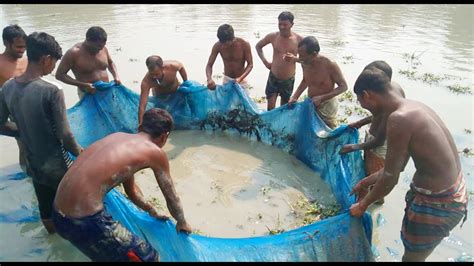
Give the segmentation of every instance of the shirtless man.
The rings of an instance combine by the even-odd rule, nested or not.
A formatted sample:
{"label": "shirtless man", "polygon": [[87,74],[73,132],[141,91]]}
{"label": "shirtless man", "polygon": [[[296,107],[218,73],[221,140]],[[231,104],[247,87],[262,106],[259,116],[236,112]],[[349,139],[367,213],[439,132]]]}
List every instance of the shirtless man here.
{"label": "shirtless man", "polygon": [[135,134],[121,133],[114,133],[92,144],[80,155],[66,174],[59,185],[53,208],[53,221],[59,235],[68,240],[93,261],[159,261],[159,254],[150,244],[129,231],[118,221],[114,221],[104,208],[103,200],[107,192],[122,183],[128,197],[134,204],[154,217],[165,221],[170,217],[159,215],[153,205],[145,200],[141,191],[135,182],[134,173],[142,169],[149,168],[153,170],[157,182],[165,198],[170,213],[177,220],[176,229],[190,234],[192,230],[185,219],[179,196],[176,192],[170,175],[168,158],[162,148],[165,144],[173,127],[173,119],[167,111],[157,108],[152,108],[145,113],[143,122],[139,128],[139,132]]}
{"label": "shirtless man", "polygon": [[54,233],[55,229],[51,219],[52,206],[58,185],[72,162],[68,152],[77,157],[83,148],[77,143],[70,129],[67,117],[63,91],[53,84],[40,78],[51,73],[62,55],[62,49],[52,36],[43,32],[28,35],[26,42],[27,46],[28,64],[26,71],[21,75],[7,81],[0,91],[0,127],[4,126],[10,114],[15,125],[10,135],[19,136],[25,152],[27,174],[31,176],[34,189],[38,202],[41,221],[49,233]]}
{"label": "shirtless man", "polygon": [[177,77],[178,71],[181,76],[183,82],[187,81],[187,73],[182,63],[175,60],[169,60],[163,61],[161,57],[153,54],[146,59],[146,65],[148,70],[142,80],[139,106],[138,111],[138,120],[140,125],[142,121],[143,114],[145,111],[146,106],[150,89],[152,89],[152,95],[155,96],[170,94],[175,92],[181,84]]}
{"label": "shirtless man", "polygon": [[[308,95],[312,100],[320,117],[330,128],[334,128],[338,125],[336,119],[338,108],[338,101],[336,96],[347,90],[347,85],[342,73],[337,63],[320,54],[320,47],[316,38],[312,36],[307,36],[298,45],[299,62],[301,62],[303,73],[303,77],[301,82],[295,93],[291,97],[288,103],[291,104],[295,103],[306,88],[308,88]],[[290,54],[286,54],[285,57],[295,57]],[[335,88],[336,83],[337,87]]]}
{"label": "shirtless man", "polygon": [[[11,25],[3,28],[2,38],[5,46],[5,50],[3,54],[0,54],[0,89],[6,81],[13,77],[19,76],[25,72],[28,63],[27,59],[24,55],[26,48],[26,35],[22,28],[17,25]],[[19,150],[19,163],[23,171],[26,172],[26,161],[24,148],[23,144],[19,138],[15,136]],[[0,134],[9,135],[10,129],[14,129],[15,125],[9,121],[0,129]]]}
{"label": "shirtless man", "polygon": [[253,62],[250,44],[242,38],[234,37],[234,31],[231,25],[227,24],[224,24],[218,27],[217,36],[219,41],[214,44],[206,66],[207,87],[213,91],[217,86],[212,78],[212,68],[218,54],[220,54],[222,58],[224,66],[224,74],[223,85],[233,79],[240,84],[246,89],[249,89],[245,79],[253,68]]}
{"label": "shirtless man", "polygon": [[[424,104],[403,98],[391,87],[391,83],[387,75],[382,70],[371,68],[363,71],[355,82],[354,91],[362,107],[374,113],[384,113],[388,115],[386,128],[387,150],[385,166],[376,173],[361,180],[354,187],[351,193],[356,193],[358,201],[350,207],[350,212],[353,216],[360,217],[373,202],[389,194],[397,183],[401,172],[405,167],[410,157],[413,159],[416,170],[406,197],[405,215],[402,223],[401,236],[405,249],[402,261],[424,261],[434,249],[465,216],[467,211],[467,194],[459,156],[455,143],[448,129],[436,113]],[[370,185],[374,185],[373,190],[367,191]]]}
{"label": "shirtless man", "polygon": [[[94,82],[101,81],[108,82],[109,78],[107,73],[107,69],[109,70],[117,84],[121,83],[116,67],[106,47],[107,35],[104,29],[100,27],[95,26],[88,29],[86,33],[86,40],[76,44],[66,52],[59,65],[55,77],[57,79],[67,84],[73,85],[78,87],[78,95],[81,100],[86,93],[94,94],[96,90],[93,85]],[[67,74],[70,69],[76,78],[74,79]]]}
{"label": "shirtless man", "polygon": [[[343,146],[340,151],[340,154],[351,152],[358,150],[364,150],[364,154],[365,170],[367,175],[370,175],[378,171],[384,167],[387,145],[385,136],[386,126],[386,115],[374,113],[370,116],[353,123],[348,124],[349,127],[354,128],[359,128],[370,123],[371,123],[369,130],[366,131],[365,138],[365,142],[357,144],[348,144]],[[374,61],[366,66],[364,69],[377,68],[383,71],[389,78],[391,80],[392,74],[392,68],[384,61]],[[391,86],[401,96],[405,99],[405,93],[398,83],[391,81]],[[382,199],[374,203],[383,204],[384,200]]]}
{"label": "shirtless man", "polygon": [[21,75],[26,69],[28,63],[27,58],[23,56],[25,52],[26,48],[26,35],[24,31],[17,25],[10,25],[3,29],[2,37],[5,48],[3,54],[0,54],[0,88],[9,79]]}
{"label": "shirtless man", "polygon": [[[301,36],[291,31],[293,24],[294,17],[291,12],[285,11],[278,16],[278,24],[279,32],[274,32],[267,35],[261,40],[256,45],[257,54],[261,59],[264,64],[270,71],[265,91],[267,99],[267,111],[271,110],[275,108],[277,98],[280,94],[280,105],[283,105],[287,103],[293,91],[295,74],[295,62],[284,60],[284,55],[290,53],[296,56],[298,47],[298,43],[302,40]],[[271,64],[264,56],[262,48],[271,42],[273,49],[273,58]]]}

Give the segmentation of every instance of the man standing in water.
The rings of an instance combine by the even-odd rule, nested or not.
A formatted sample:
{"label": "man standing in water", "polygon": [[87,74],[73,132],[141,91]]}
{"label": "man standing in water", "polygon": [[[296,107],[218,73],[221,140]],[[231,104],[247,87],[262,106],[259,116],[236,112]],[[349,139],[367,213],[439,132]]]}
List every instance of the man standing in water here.
{"label": "man standing in water", "polygon": [[[405,198],[406,203],[405,212],[402,224],[401,236],[405,249],[402,261],[425,261],[435,248],[461,220],[465,215],[464,222],[467,217],[467,195],[464,178],[462,174],[460,160],[454,140],[443,122],[434,111],[422,103],[406,99],[393,89],[389,77],[382,71],[375,68],[363,70],[355,82],[354,91],[362,107],[374,113],[387,113],[386,135],[387,141],[387,152],[385,166],[378,172],[363,179],[354,186],[352,193],[357,193],[358,201],[350,207],[350,213],[359,218],[373,202],[389,194],[397,183],[400,175],[411,156],[417,169]],[[367,191],[372,184],[374,189]]]}
{"label": "man standing in water", "polygon": [[[351,152],[358,150],[364,150],[364,161],[366,174],[368,176],[378,171],[384,167],[386,154],[387,144],[385,134],[387,117],[382,113],[375,113],[370,116],[355,122],[348,124],[349,127],[354,128],[359,128],[370,123],[370,127],[365,134],[365,142],[356,144],[348,144],[343,146],[340,151],[340,154]],[[364,69],[375,68],[382,70],[389,78],[391,82],[391,87],[405,99],[405,93],[398,83],[391,81],[392,73],[392,68],[384,61],[377,60],[367,65]],[[385,203],[383,197],[381,200],[374,202],[377,204],[381,204]]]}
{"label": "man standing in water", "polygon": [[141,85],[140,102],[139,100],[138,117],[139,125],[141,124],[145,110],[150,90],[152,88],[152,96],[158,96],[165,95],[174,93],[181,84],[177,77],[178,71],[181,76],[183,82],[187,81],[187,74],[186,70],[181,62],[174,60],[169,60],[163,61],[161,57],[153,54],[146,59],[146,65],[148,70],[142,80]]}
{"label": "man standing in water", "polygon": [[207,87],[213,91],[217,86],[212,78],[212,68],[218,54],[220,54],[222,58],[224,66],[224,75],[223,84],[227,83],[231,79],[235,79],[236,83],[243,85],[245,89],[249,89],[245,79],[252,69],[253,67],[253,62],[250,44],[242,38],[234,37],[234,31],[231,25],[227,24],[224,24],[218,27],[217,36],[219,41],[214,44],[206,66]]}
{"label": "man standing in water", "polygon": [[[338,125],[336,119],[338,108],[338,101],[336,96],[347,90],[347,85],[342,73],[337,63],[320,54],[320,47],[316,38],[312,36],[307,36],[298,45],[298,49],[299,59],[296,60],[292,54],[286,54],[284,59],[288,60],[292,58],[295,59],[290,61],[300,61],[303,69],[303,78],[298,88],[288,102],[290,104],[295,103],[304,90],[308,87],[308,95],[312,100],[320,117],[330,128],[334,128]],[[335,88],[336,83],[338,87]]]}
{"label": "man standing in water", "polygon": [[[278,16],[278,24],[279,32],[274,32],[267,35],[261,40],[256,45],[257,54],[261,59],[264,64],[270,71],[265,91],[267,99],[267,111],[271,110],[275,108],[276,102],[278,95],[281,97],[280,101],[280,105],[283,105],[287,103],[293,91],[295,76],[295,61],[284,60],[284,55],[290,53],[296,56],[298,47],[298,43],[302,40],[301,36],[291,31],[293,24],[294,17],[291,12],[285,11]],[[264,56],[262,48],[271,42],[273,49],[273,58],[271,64]]]}
{"label": "man standing in water", "polygon": [[[93,85],[94,82],[101,81],[108,82],[109,78],[107,72],[107,68],[112,75],[116,83],[121,84],[116,67],[106,47],[107,35],[104,29],[97,26],[95,26],[88,29],[86,33],[86,37],[85,41],[76,44],[66,52],[57,69],[55,78],[67,84],[73,85],[78,87],[78,95],[81,100],[84,96],[85,92],[92,94],[96,93],[96,89]],[[75,77],[75,80],[67,74],[71,69]]]}
{"label": "man standing in water", "polygon": [[62,49],[53,37],[43,32],[39,33],[35,32],[29,35],[26,40],[28,61],[27,69],[23,74],[6,82],[0,92],[0,127],[4,126],[10,114],[18,129],[11,129],[11,135],[18,135],[24,146],[27,164],[27,172],[32,178],[33,184],[38,201],[41,220],[49,233],[54,233],[54,226],[51,220],[52,206],[57,187],[72,162],[67,151],[78,157],[82,149],[75,139],[70,129],[67,118],[63,92],[54,85],[40,78],[52,72],[58,59],[62,57]]}
{"label": "man standing in water", "polygon": [[114,133],[94,143],[81,154],[67,173],[59,186],[53,209],[53,220],[59,235],[68,240],[94,261],[159,261],[159,256],[156,250],[148,243],[139,238],[110,216],[104,208],[103,200],[107,192],[113,188],[123,183],[124,190],[132,202],[152,216],[161,219],[169,219],[165,216],[159,215],[152,204],[146,202],[141,191],[135,182],[134,173],[142,169],[151,168],[154,172],[156,180],[166,200],[170,213],[177,221],[176,230],[188,233],[192,231],[185,218],[179,197],[176,192],[169,171],[169,162],[166,154],[162,149],[166,142],[173,126],[173,119],[167,111],[157,108],[152,108],[146,112],[138,133],[134,134],[122,133]]}
{"label": "man standing in water", "polygon": [[[2,34],[3,42],[5,46],[5,50],[3,54],[0,54],[0,89],[6,81],[13,77],[19,76],[25,72],[28,63],[27,59],[24,55],[26,48],[26,35],[22,28],[17,25],[11,25],[4,28]],[[19,150],[19,162],[22,170],[26,172],[26,164],[25,153],[23,145],[19,138],[15,136]],[[8,122],[3,126],[6,128],[0,128],[0,134],[8,134],[14,125],[12,122]]]}

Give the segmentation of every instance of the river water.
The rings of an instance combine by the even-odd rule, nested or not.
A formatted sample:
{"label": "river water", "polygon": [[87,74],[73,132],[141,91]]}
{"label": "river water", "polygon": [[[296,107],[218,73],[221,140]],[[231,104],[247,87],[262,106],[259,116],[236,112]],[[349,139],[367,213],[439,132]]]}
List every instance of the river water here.
{"label": "river water", "polygon": [[[108,37],[107,47],[117,66],[119,74],[125,86],[137,92],[146,69],[144,62],[147,56],[157,54],[166,59],[174,59],[182,62],[187,70],[189,79],[205,83],[205,67],[212,45],[217,41],[216,32],[219,25],[226,23],[232,24],[236,35],[249,41],[252,48],[254,67],[247,79],[251,85],[250,95],[254,98],[263,97],[268,71],[261,62],[254,48],[255,44],[268,33],[277,31],[277,15],[286,9],[295,15],[293,30],[303,36],[313,35],[319,40],[322,54],[336,61],[344,74],[350,90],[362,68],[373,60],[386,60],[393,68],[393,79],[402,86],[408,98],[423,102],[435,110],[447,125],[454,137],[459,151],[473,148],[473,94],[455,93],[463,89],[473,91],[474,5],[246,5],[38,5],[20,5],[2,4],[0,8],[0,28],[16,22],[29,34],[34,31],[44,31],[56,37],[64,52],[76,43],[84,40],[86,30],[91,26],[101,26],[107,31]],[[39,223],[0,224],[0,237],[10,241],[0,241],[0,261],[85,261],[89,260],[68,243],[57,236],[48,236]],[[399,234],[403,214],[404,196],[414,170],[411,160],[394,190],[386,197],[384,205],[370,208],[374,222],[373,241],[377,261],[400,261],[404,250]],[[427,261],[444,261],[473,260],[473,202],[470,198],[468,219],[461,229],[458,225],[430,256]],[[0,209],[7,210],[16,204],[35,205],[31,182],[26,179],[10,185],[8,190],[14,193],[0,193]],[[1,150],[0,167],[16,168],[18,153],[15,141],[1,135],[0,140]],[[238,161],[245,153],[233,153],[232,139],[217,146],[207,146],[206,154],[224,153],[228,161]],[[467,179],[469,193],[472,199],[474,166],[472,158],[461,154],[463,172]],[[67,108],[73,106],[78,100],[75,88],[57,81],[65,91]],[[222,60],[217,58],[212,74],[221,75],[223,71]],[[264,48],[265,57],[271,58],[272,49],[270,45]],[[362,117],[354,111],[347,119],[353,121]],[[295,88],[301,79],[301,69],[298,65]],[[185,133],[174,137],[184,141],[189,137]],[[346,118],[345,109],[340,109],[339,115]],[[269,158],[273,150],[269,148],[262,152],[268,152]],[[54,77],[50,75],[45,78],[54,82]],[[252,160],[259,160],[259,156],[254,155]],[[218,166],[209,164],[207,169]]]}

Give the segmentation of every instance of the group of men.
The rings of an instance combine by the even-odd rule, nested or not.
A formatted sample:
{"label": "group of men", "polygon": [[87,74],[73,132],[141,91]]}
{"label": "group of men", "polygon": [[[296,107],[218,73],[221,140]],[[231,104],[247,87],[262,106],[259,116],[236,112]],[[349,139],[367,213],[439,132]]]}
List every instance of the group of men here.
{"label": "group of men", "polygon": [[[178,71],[183,81],[187,81],[187,73],[182,63],[174,60],[164,61],[160,56],[152,55],[146,59],[147,72],[142,80],[138,119],[138,134],[114,133],[94,143],[84,150],[72,134],[67,118],[63,92],[55,85],[40,78],[54,70],[57,60],[62,59],[55,74],[58,80],[78,87],[79,98],[86,93],[95,93],[94,81],[109,81],[107,70],[111,73],[116,83],[121,83],[116,67],[106,47],[107,35],[101,27],[90,27],[84,41],[75,45],[62,56],[61,48],[52,35],[42,32],[35,32],[27,36],[18,25],[9,25],[3,31],[3,40],[6,48],[0,59],[0,134],[17,137],[20,150],[20,162],[32,179],[39,205],[41,220],[49,233],[57,232],[94,261],[159,261],[159,254],[150,244],[136,236],[109,215],[104,208],[103,199],[109,190],[121,184],[130,200],[140,208],[159,220],[169,218],[158,213],[151,203],[147,202],[134,180],[134,173],[145,168],[151,168],[164,195],[171,214],[176,221],[176,232],[191,233],[191,228],[184,216],[183,208],[170,175],[168,158],[162,149],[173,127],[173,119],[167,111],[155,107],[145,112],[149,91],[158,96],[175,92],[180,84],[177,75]],[[466,219],[467,203],[466,189],[459,158],[453,138],[440,118],[427,106],[419,102],[406,99],[402,88],[391,79],[391,67],[383,61],[374,61],[365,68],[355,82],[354,91],[361,106],[371,112],[373,116],[348,125],[355,128],[371,123],[365,143],[344,145],[341,149],[340,154],[364,149],[367,176],[355,185],[352,192],[357,195],[357,202],[349,208],[352,215],[360,217],[370,205],[391,192],[410,157],[414,160],[416,169],[406,200],[405,214],[402,225],[401,236],[405,249],[403,261],[424,261],[434,249],[462,219]],[[269,71],[265,92],[268,100],[267,110],[275,108],[277,97],[281,97],[281,105],[295,103],[306,88],[318,113],[330,128],[336,127],[337,100],[336,96],[347,90],[347,84],[337,63],[320,54],[319,42],[312,36],[303,38],[291,30],[294,18],[291,12],[285,11],[278,16],[279,31],[267,35],[256,44],[257,53]],[[212,76],[212,68],[218,54],[223,58],[225,82],[232,80],[243,85],[253,66],[251,49],[248,42],[234,35],[232,26],[224,24],[218,28],[217,35],[219,41],[214,44],[206,67],[207,87],[212,90],[217,88]],[[293,94],[296,63],[301,63],[304,78]],[[273,60],[268,62],[261,49],[269,43],[273,45]],[[70,154],[78,157],[73,163]],[[71,69],[74,79],[67,74]],[[27,60],[23,55],[26,49]]]}

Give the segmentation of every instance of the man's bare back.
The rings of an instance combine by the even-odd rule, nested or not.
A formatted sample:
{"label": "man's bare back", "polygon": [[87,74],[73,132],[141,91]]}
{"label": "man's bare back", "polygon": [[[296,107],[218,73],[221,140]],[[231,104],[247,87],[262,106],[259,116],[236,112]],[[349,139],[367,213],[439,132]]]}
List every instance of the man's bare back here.
{"label": "man's bare back", "polygon": [[[408,143],[406,151],[412,158],[417,169],[412,180],[416,186],[433,191],[439,191],[452,185],[458,176],[461,168],[458,152],[456,148],[454,140],[443,122],[435,112],[430,108],[422,103],[410,100],[404,100],[402,105],[388,117],[387,129],[393,131],[399,131],[396,135],[392,134],[392,136],[404,136]],[[403,149],[403,147],[397,146],[398,140],[395,144],[388,139],[388,148],[390,153],[391,144]],[[404,127],[396,129],[400,124]]]}
{"label": "man's bare back", "polygon": [[[106,193],[114,187],[126,181],[127,178],[131,178],[135,172],[153,165],[155,170],[159,171],[159,164],[166,160],[166,155],[160,148],[150,141],[146,135],[138,134],[114,133],[99,141],[94,143],[83,152],[77,159],[64,177],[58,189],[58,196],[56,200],[56,205],[65,214],[72,217],[84,217],[95,213],[103,208],[103,199]],[[155,165],[150,162],[160,162]],[[87,196],[84,196],[84,192],[87,192]]]}

